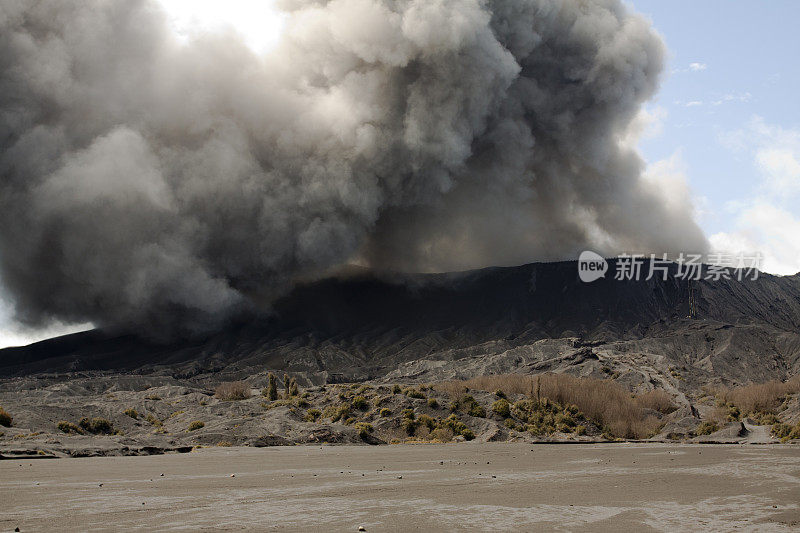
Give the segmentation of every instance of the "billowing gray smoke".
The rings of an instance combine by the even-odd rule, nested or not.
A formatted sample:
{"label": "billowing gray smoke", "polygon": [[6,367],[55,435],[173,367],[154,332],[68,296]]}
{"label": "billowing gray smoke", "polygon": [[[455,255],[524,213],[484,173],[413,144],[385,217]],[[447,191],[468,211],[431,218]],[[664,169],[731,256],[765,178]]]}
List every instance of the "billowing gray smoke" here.
{"label": "billowing gray smoke", "polygon": [[175,40],[157,3],[141,0],[0,2],[0,276],[21,320],[34,325],[57,319],[187,334],[216,327],[242,309],[263,307],[299,279],[311,279],[350,260],[394,270],[443,270],[539,260],[573,259],[586,247],[603,252],[703,250],[707,241],[692,219],[690,206],[666,202],[642,176],[643,162],[624,139],[641,105],[656,89],[664,55],[662,44],[647,22],[615,0],[325,0],[285,2],[289,24],[276,50],[267,58],[255,55],[232,35],[206,35],[182,44]]}

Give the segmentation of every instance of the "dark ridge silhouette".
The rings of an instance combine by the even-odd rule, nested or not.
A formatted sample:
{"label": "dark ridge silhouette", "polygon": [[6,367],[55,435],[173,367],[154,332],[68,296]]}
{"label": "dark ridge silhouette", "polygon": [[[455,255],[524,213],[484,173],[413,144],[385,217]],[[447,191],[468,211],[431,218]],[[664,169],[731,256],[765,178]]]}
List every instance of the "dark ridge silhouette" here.
{"label": "dark ridge silhouette", "polygon": [[[606,277],[591,283],[579,281],[576,262],[545,263],[444,274],[381,274],[359,271],[297,286],[294,291],[276,303],[270,316],[242,321],[205,338],[161,344],[142,338],[97,330],[64,336],[22,347],[0,350],[0,368],[7,375],[71,371],[133,371],[137,373],[167,372],[182,377],[269,367],[308,372],[337,373],[374,378],[395,370],[399,364],[422,359],[455,359],[497,353],[546,339],[571,338],[574,346],[672,338],[680,332],[702,328],[723,331],[757,327],[767,339],[787,335],[793,338],[800,329],[800,277],[760,275],[756,280],[719,279],[692,282],[696,297],[695,317],[689,317],[689,282],[678,278],[673,264],[666,280],[615,281],[613,259]],[[788,342],[783,365],[788,369],[797,364],[797,342]],[[696,353],[699,348],[687,340],[686,353]],[[727,349],[739,357],[735,340],[729,342]],[[670,346],[670,354],[682,348]],[[764,346],[763,350],[776,350],[775,346]]]}

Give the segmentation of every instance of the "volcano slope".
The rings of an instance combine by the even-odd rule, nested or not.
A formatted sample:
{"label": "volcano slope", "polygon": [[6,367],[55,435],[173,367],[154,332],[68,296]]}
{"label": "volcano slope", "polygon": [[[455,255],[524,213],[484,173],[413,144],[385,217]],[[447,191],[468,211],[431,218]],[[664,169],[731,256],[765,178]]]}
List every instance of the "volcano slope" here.
{"label": "volcano slope", "polygon": [[[116,393],[135,394],[126,400],[146,412],[145,398],[157,396],[151,389],[160,387],[162,397],[208,396],[218,383],[242,379],[255,390],[265,387],[267,371],[293,375],[303,389],[339,382],[367,382],[371,385],[429,383],[493,374],[550,372],[613,380],[635,394],[663,388],[680,408],[669,424],[683,417],[685,427],[697,425],[704,410],[694,407],[709,386],[736,385],[786,379],[800,372],[800,277],[760,275],[756,280],[719,279],[691,282],[677,278],[674,264],[666,279],[617,281],[611,275],[588,284],[579,280],[576,262],[561,262],[443,274],[409,275],[379,275],[366,271],[354,271],[300,286],[275,304],[270,316],[241,322],[205,338],[158,345],[140,337],[96,330],[48,340],[30,346],[0,350],[0,404],[16,416],[14,425],[35,432],[53,429],[60,418],[77,420],[91,406],[122,424],[124,403],[106,405]],[[253,430],[296,442],[291,419]],[[195,412],[176,416],[184,430]],[[689,290],[695,294],[696,311],[689,317]],[[213,437],[222,441],[225,432],[217,426]],[[253,419],[258,409],[237,415]],[[481,426],[479,437],[494,434]],[[160,413],[159,420],[182,409]],[[186,441],[172,438],[176,447]],[[283,409],[269,409],[276,417]]]}

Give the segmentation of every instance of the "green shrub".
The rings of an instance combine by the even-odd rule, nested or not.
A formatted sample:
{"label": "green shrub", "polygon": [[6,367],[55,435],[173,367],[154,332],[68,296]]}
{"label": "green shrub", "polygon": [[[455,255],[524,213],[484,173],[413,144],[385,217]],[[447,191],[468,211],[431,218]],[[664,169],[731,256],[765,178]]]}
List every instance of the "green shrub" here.
{"label": "green shrub", "polygon": [[188,431],[194,431],[202,428],[205,426],[204,422],[199,420],[195,420],[190,423],[188,427]]}
{"label": "green shrub", "polygon": [[424,399],[425,395],[421,392],[420,391],[413,388],[409,388],[405,390],[405,395],[410,398],[419,399]]}
{"label": "green shrub", "polygon": [[429,398],[427,403],[429,407],[433,409],[437,409],[439,408],[439,404],[437,400],[434,398]]}
{"label": "green shrub", "polygon": [[582,425],[577,425],[579,426],[576,426],[574,431],[576,435],[577,435],[581,436],[586,434],[586,427]]}
{"label": "green shrub", "polygon": [[472,440],[474,436],[473,432],[459,419],[457,415],[451,414],[449,417],[440,423],[440,427],[447,428],[455,435],[461,435],[467,440]]}
{"label": "green shrub", "polygon": [[358,422],[355,426],[359,433],[359,437],[363,440],[368,439],[370,435],[373,431],[373,427],[371,424],[363,422]]}
{"label": "green shrub", "polygon": [[507,399],[507,397],[505,393],[500,389],[499,389],[494,392],[495,396],[499,399]]}
{"label": "green shrub", "polygon": [[11,427],[13,419],[11,415],[0,406],[0,426]]}
{"label": "green shrub", "polygon": [[427,415],[423,414],[416,419],[419,425],[425,426],[431,431],[437,426],[436,421],[431,417]]}
{"label": "green shrub", "polygon": [[395,394],[399,394],[403,391],[402,390],[399,384],[395,384],[394,386],[393,384],[392,393]]}
{"label": "green shrub", "polygon": [[390,398],[391,397],[385,396],[380,396],[376,398],[375,397],[374,403],[373,401],[375,407],[379,407],[384,403],[388,402]]}
{"label": "green shrub", "polygon": [[409,436],[413,436],[419,423],[415,418],[415,414],[413,409],[405,409],[402,413],[401,427],[404,429]]}
{"label": "green shrub", "polygon": [[403,418],[401,422],[401,426],[404,430],[409,436],[413,436],[415,434],[416,430],[419,425],[418,421],[412,418]]}
{"label": "green shrub", "polygon": [[695,430],[695,434],[700,435],[709,435],[719,430],[717,423],[712,421],[702,422]]}
{"label": "green shrub", "polygon": [[771,426],[780,423],[780,421],[776,415],[772,413],[759,412],[751,414],[751,416],[758,425],[769,425]]}
{"label": "green shrub", "polygon": [[441,442],[450,442],[454,435],[452,431],[448,428],[444,427],[438,427],[429,434],[429,439],[434,440]]}
{"label": "green shrub", "polygon": [[278,399],[277,384],[277,380],[274,374],[271,371],[268,375],[268,384],[266,388],[263,392],[263,395],[270,401],[274,401]]}
{"label": "green shrub", "polygon": [[162,421],[157,418],[153,415],[148,413],[145,419],[145,420],[152,425],[156,427],[160,427],[164,425],[163,424]]}
{"label": "green shrub", "polygon": [[137,411],[133,408],[129,408],[124,411],[124,414],[134,419],[138,419],[139,415]]}
{"label": "green shrub", "polygon": [[330,418],[332,422],[336,422],[340,420],[345,420],[349,417],[350,413],[350,405],[347,403],[341,403],[343,404],[332,405],[327,407],[323,410],[322,417]]}
{"label": "green shrub", "polygon": [[306,412],[305,419],[306,421],[311,422],[315,422],[322,416],[322,412],[318,409],[310,409]]}
{"label": "green shrub", "polygon": [[94,434],[109,434],[113,433],[113,427],[112,423],[105,419],[101,418],[95,418],[91,419],[87,418],[80,419],[79,426],[85,431]]}
{"label": "green shrub", "polygon": [[353,408],[360,410],[366,410],[368,407],[368,403],[366,399],[362,396],[357,396],[352,399],[351,404]]}
{"label": "green shrub", "polygon": [[506,399],[502,398],[495,402],[492,406],[492,411],[499,416],[503,418],[508,418],[511,414],[511,408],[509,403]]}
{"label": "green shrub", "polygon": [[476,402],[470,405],[467,412],[470,416],[484,418],[486,415],[485,409],[479,404]]}
{"label": "green shrub", "polygon": [[60,421],[57,425],[58,429],[63,432],[68,434],[72,433],[79,434],[83,434],[84,432],[82,429],[73,423],[66,421]]}
{"label": "green shrub", "polygon": [[391,416],[392,412],[389,408],[382,408],[380,411],[380,416],[385,418]]}
{"label": "green shrub", "polygon": [[289,390],[289,396],[298,396],[299,394],[299,387],[297,382],[295,378],[290,379]]}

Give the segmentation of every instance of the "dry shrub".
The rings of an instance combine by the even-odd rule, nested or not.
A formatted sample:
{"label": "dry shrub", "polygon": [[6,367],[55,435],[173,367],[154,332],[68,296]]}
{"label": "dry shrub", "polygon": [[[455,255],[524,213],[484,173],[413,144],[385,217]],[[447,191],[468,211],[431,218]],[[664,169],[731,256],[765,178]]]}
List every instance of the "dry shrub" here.
{"label": "dry shrub", "polygon": [[215,392],[215,396],[220,399],[228,401],[243,400],[250,397],[250,387],[245,381],[235,381],[233,382],[225,382],[216,387]]}
{"label": "dry shrub", "polygon": [[503,390],[508,395],[525,394],[534,399],[549,399],[563,406],[576,405],[581,412],[603,430],[617,437],[630,438],[646,438],[657,432],[662,424],[657,417],[647,414],[641,404],[625,389],[613,381],[590,378],[580,378],[563,374],[541,374],[536,376],[517,374],[483,376],[464,381],[449,382],[435,387],[443,392],[450,390],[463,390],[463,387],[487,391]]}
{"label": "dry shrub", "polygon": [[759,384],[753,384],[731,388],[720,388],[715,391],[718,398],[727,404],[731,404],[739,408],[742,414],[747,415],[758,413],[774,413],[788,395],[800,393],[800,376],[796,376],[784,382],[774,380]]}
{"label": "dry shrub", "polygon": [[640,407],[657,411],[664,414],[667,414],[676,410],[676,406],[672,403],[672,397],[665,391],[660,389],[656,389],[637,396],[635,397],[636,402]]}
{"label": "dry shrub", "polygon": [[11,415],[0,406],[0,426],[11,427],[13,419]]}

